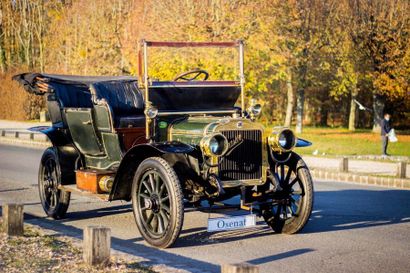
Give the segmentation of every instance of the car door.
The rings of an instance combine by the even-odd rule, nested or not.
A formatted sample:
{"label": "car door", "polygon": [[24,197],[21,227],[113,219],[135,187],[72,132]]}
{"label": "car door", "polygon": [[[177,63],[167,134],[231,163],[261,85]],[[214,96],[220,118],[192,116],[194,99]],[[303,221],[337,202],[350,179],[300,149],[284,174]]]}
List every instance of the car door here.
{"label": "car door", "polygon": [[68,127],[74,143],[81,153],[88,155],[96,156],[100,155],[104,155],[104,151],[97,135],[91,108],[65,108],[64,110]]}

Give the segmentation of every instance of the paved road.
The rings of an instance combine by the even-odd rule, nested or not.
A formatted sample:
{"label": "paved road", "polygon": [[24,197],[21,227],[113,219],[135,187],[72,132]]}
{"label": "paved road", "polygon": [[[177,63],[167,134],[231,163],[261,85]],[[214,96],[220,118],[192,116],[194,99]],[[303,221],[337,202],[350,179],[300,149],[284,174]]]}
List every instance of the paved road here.
{"label": "paved road", "polygon": [[315,181],[316,194],[314,211],[310,221],[302,233],[290,236],[273,234],[264,224],[253,230],[207,234],[205,227],[208,214],[199,212],[186,212],[182,235],[173,249],[161,250],[154,249],[146,245],[136,229],[129,204],[120,202],[106,203],[84,197],[74,196],[66,219],[58,221],[45,218],[38,200],[36,185],[38,164],[42,150],[0,145],[0,203],[8,201],[22,201],[26,203],[25,208],[27,221],[76,237],[81,237],[83,227],[92,224],[102,224],[112,228],[113,248],[141,256],[149,263],[161,263],[192,272],[218,272],[220,263],[248,262],[260,266],[262,272],[408,272],[410,267],[410,191],[390,189],[327,181]]}

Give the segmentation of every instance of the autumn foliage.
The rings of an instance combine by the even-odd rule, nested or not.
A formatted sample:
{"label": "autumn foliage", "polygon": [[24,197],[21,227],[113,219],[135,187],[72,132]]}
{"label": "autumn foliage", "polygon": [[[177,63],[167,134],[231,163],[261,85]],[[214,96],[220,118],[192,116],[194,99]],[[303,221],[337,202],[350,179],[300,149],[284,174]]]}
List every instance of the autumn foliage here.
{"label": "autumn foliage", "polygon": [[[0,118],[12,118],[19,119],[36,118],[40,109],[45,107],[41,98],[28,98],[10,79],[11,74],[26,71],[89,75],[137,75],[137,59],[138,41],[142,38],[153,40],[199,41],[220,41],[244,39],[246,44],[246,92],[265,104],[262,120],[271,123],[292,125],[298,123],[327,126],[342,125],[352,130],[357,127],[376,127],[384,111],[392,112],[395,125],[404,127],[410,124],[410,15],[410,2],[406,0],[330,0],[326,1],[312,0],[234,0],[64,0],[1,0],[0,5],[0,67],[1,73],[0,98]],[[158,52],[151,70],[153,77],[170,79],[181,72],[198,67],[206,68],[213,78],[228,78],[235,75],[236,52],[215,51],[186,52],[182,54]],[[370,110],[359,110],[355,100],[366,106]]]}

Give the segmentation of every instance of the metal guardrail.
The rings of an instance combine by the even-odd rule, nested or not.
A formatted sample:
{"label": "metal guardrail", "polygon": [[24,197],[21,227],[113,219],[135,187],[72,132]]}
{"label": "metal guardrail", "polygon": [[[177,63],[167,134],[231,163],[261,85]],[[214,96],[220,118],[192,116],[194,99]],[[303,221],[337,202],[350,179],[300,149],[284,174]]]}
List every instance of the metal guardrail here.
{"label": "metal guardrail", "polygon": [[1,129],[0,130],[0,139],[15,140],[19,140],[35,142],[40,142],[47,143],[50,141],[49,140],[47,136],[41,133],[33,132],[23,129],[15,129],[3,128]]}

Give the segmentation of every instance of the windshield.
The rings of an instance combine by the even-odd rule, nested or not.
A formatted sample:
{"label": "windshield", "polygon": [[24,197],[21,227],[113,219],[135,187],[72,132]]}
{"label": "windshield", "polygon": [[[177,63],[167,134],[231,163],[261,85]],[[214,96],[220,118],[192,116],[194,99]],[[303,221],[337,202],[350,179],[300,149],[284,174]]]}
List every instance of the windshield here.
{"label": "windshield", "polygon": [[[242,41],[231,42],[153,42],[142,40],[139,60],[139,72],[141,81],[146,75],[150,82],[159,81],[172,81],[176,80],[177,76],[190,71],[202,71],[198,77],[194,78],[195,74],[180,78],[177,80],[184,81],[192,79],[192,81],[204,80],[213,81],[240,81],[241,73],[240,68],[241,58],[239,49]],[[147,69],[148,75],[144,74]]]}

